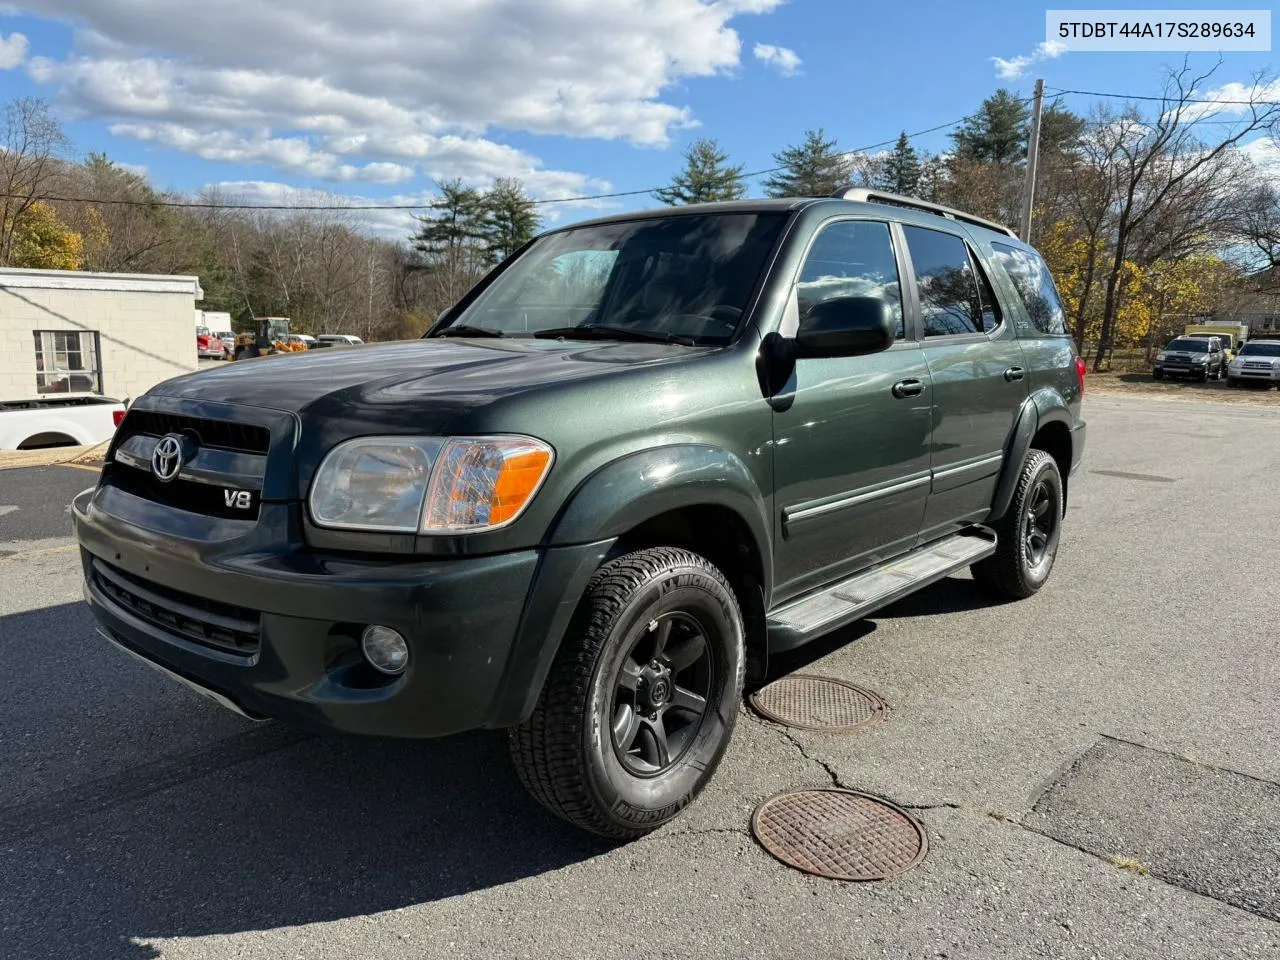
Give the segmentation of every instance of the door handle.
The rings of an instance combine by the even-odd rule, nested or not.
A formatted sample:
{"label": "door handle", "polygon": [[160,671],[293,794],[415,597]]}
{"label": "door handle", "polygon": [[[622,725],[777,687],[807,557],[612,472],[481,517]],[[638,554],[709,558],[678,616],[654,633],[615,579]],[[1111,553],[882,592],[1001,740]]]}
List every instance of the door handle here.
{"label": "door handle", "polygon": [[894,384],[891,391],[894,397],[899,398],[918,396],[922,394],[925,388],[925,384],[921,381],[917,379],[905,379]]}
{"label": "door handle", "polygon": [[1003,375],[1005,380],[1011,382],[1019,381],[1023,379],[1025,375],[1025,371],[1023,367],[1014,366],[1005,370]]}

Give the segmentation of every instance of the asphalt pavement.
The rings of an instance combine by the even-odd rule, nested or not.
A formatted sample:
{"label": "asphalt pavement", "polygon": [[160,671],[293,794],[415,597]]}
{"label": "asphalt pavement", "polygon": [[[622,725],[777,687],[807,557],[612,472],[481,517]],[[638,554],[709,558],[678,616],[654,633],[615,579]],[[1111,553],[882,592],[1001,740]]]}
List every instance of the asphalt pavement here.
{"label": "asphalt pavement", "polygon": [[[727,758],[707,792],[676,822],[644,840],[615,848],[572,830],[527,801],[508,766],[502,734],[482,733],[422,744],[311,737],[276,724],[250,725],[119,653],[95,636],[80,599],[80,574],[63,507],[93,476],[65,467],[0,472],[0,505],[17,505],[0,522],[0,678],[0,958],[77,958],[600,957],[1011,958],[1274,958],[1280,955],[1280,751],[1280,659],[1276,654],[1275,570],[1280,569],[1280,515],[1272,508],[1280,450],[1280,409],[1098,397],[1087,400],[1088,460],[1074,479],[1058,566],[1048,587],[1028,601],[992,606],[958,575],[773,666],[845,678],[880,692],[892,707],[888,722],[847,737],[787,730],[743,712]],[[749,836],[748,817],[759,800],[789,787],[837,783],[884,796],[916,811],[931,835],[928,858],[897,880],[864,885],[824,881],[781,866]]]}

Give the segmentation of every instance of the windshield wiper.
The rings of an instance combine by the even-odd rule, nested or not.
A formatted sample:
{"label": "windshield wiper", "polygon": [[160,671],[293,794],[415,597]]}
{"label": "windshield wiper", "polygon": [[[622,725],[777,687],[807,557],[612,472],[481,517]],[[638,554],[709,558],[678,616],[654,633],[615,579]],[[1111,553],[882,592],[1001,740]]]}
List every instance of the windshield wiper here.
{"label": "windshield wiper", "polygon": [[507,335],[500,330],[469,325],[454,325],[437,332],[432,336],[441,337],[486,337],[501,338]]}
{"label": "windshield wiper", "polygon": [[697,343],[692,337],[616,326],[592,324],[552,328],[538,331],[532,335],[539,338],[585,339],[670,343],[693,346]]}

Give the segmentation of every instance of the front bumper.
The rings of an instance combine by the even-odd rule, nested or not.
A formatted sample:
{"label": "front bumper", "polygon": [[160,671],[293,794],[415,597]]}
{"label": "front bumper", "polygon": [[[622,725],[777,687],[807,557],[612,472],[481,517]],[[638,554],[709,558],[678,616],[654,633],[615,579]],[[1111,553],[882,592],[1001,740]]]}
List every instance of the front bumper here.
{"label": "front bumper", "polygon": [[[265,503],[256,524],[184,514],[180,531],[169,522],[178,512],[106,486],[79,495],[71,505],[85,570],[85,596],[102,631],[117,645],[252,718],[272,717],[313,729],[396,737],[434,737],[480,727],[502,727],[518,722],[529,712],[578,596],[608,545],[599,544],[430,561],[410,557],[369,559],[311,551],[288,531],[300,529],[297,504]],[[360,631],[371,622],[392,627],[405,635],[410,647],[409,667],[398,677],[381,676],[364,662],[359,650]],[[243,637],[254,631],[245,610],[257,619],[254,643],[234,649],[193,639],[192,617],[239,625]]]}
{"label": "front bumper", "polygon": [[1158,363],[1154,365],[1154,370],[1170,376],[1198,376],[1207,374],[1209,365],[1195,365],[1171,363]]}
{"label": "front bumper", "polygon": [[1234,379],[1273,383],[1280,383],[1280,370],[1272,369],[1255,369],[1241,368],[1234,370],[1229,370],[1229,376]]}

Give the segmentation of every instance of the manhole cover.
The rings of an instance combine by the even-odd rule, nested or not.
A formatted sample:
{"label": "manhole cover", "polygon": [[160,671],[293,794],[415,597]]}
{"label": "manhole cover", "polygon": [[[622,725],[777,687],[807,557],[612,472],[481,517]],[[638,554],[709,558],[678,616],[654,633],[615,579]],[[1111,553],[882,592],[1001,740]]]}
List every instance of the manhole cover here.
{"label": "manhole cover", "polygon": [[850,732],[870,726],[884,719],[889,707],[878,694],[842,680],[801,674],[794,674],[782,678],[750,694],[749,701],[758,712],[767,718],[791,727],[832,732]]}
{"label": "manhole cover", "polygon": [[923,826],[907,812],[886,801],[850,790],[830,788],[790,791],[767,799],[755,810],[751,827],[759,842],[779,860],[802,871],[828,878],[855,881],[878,880],[900,875],[924,859],[929,844]]}

